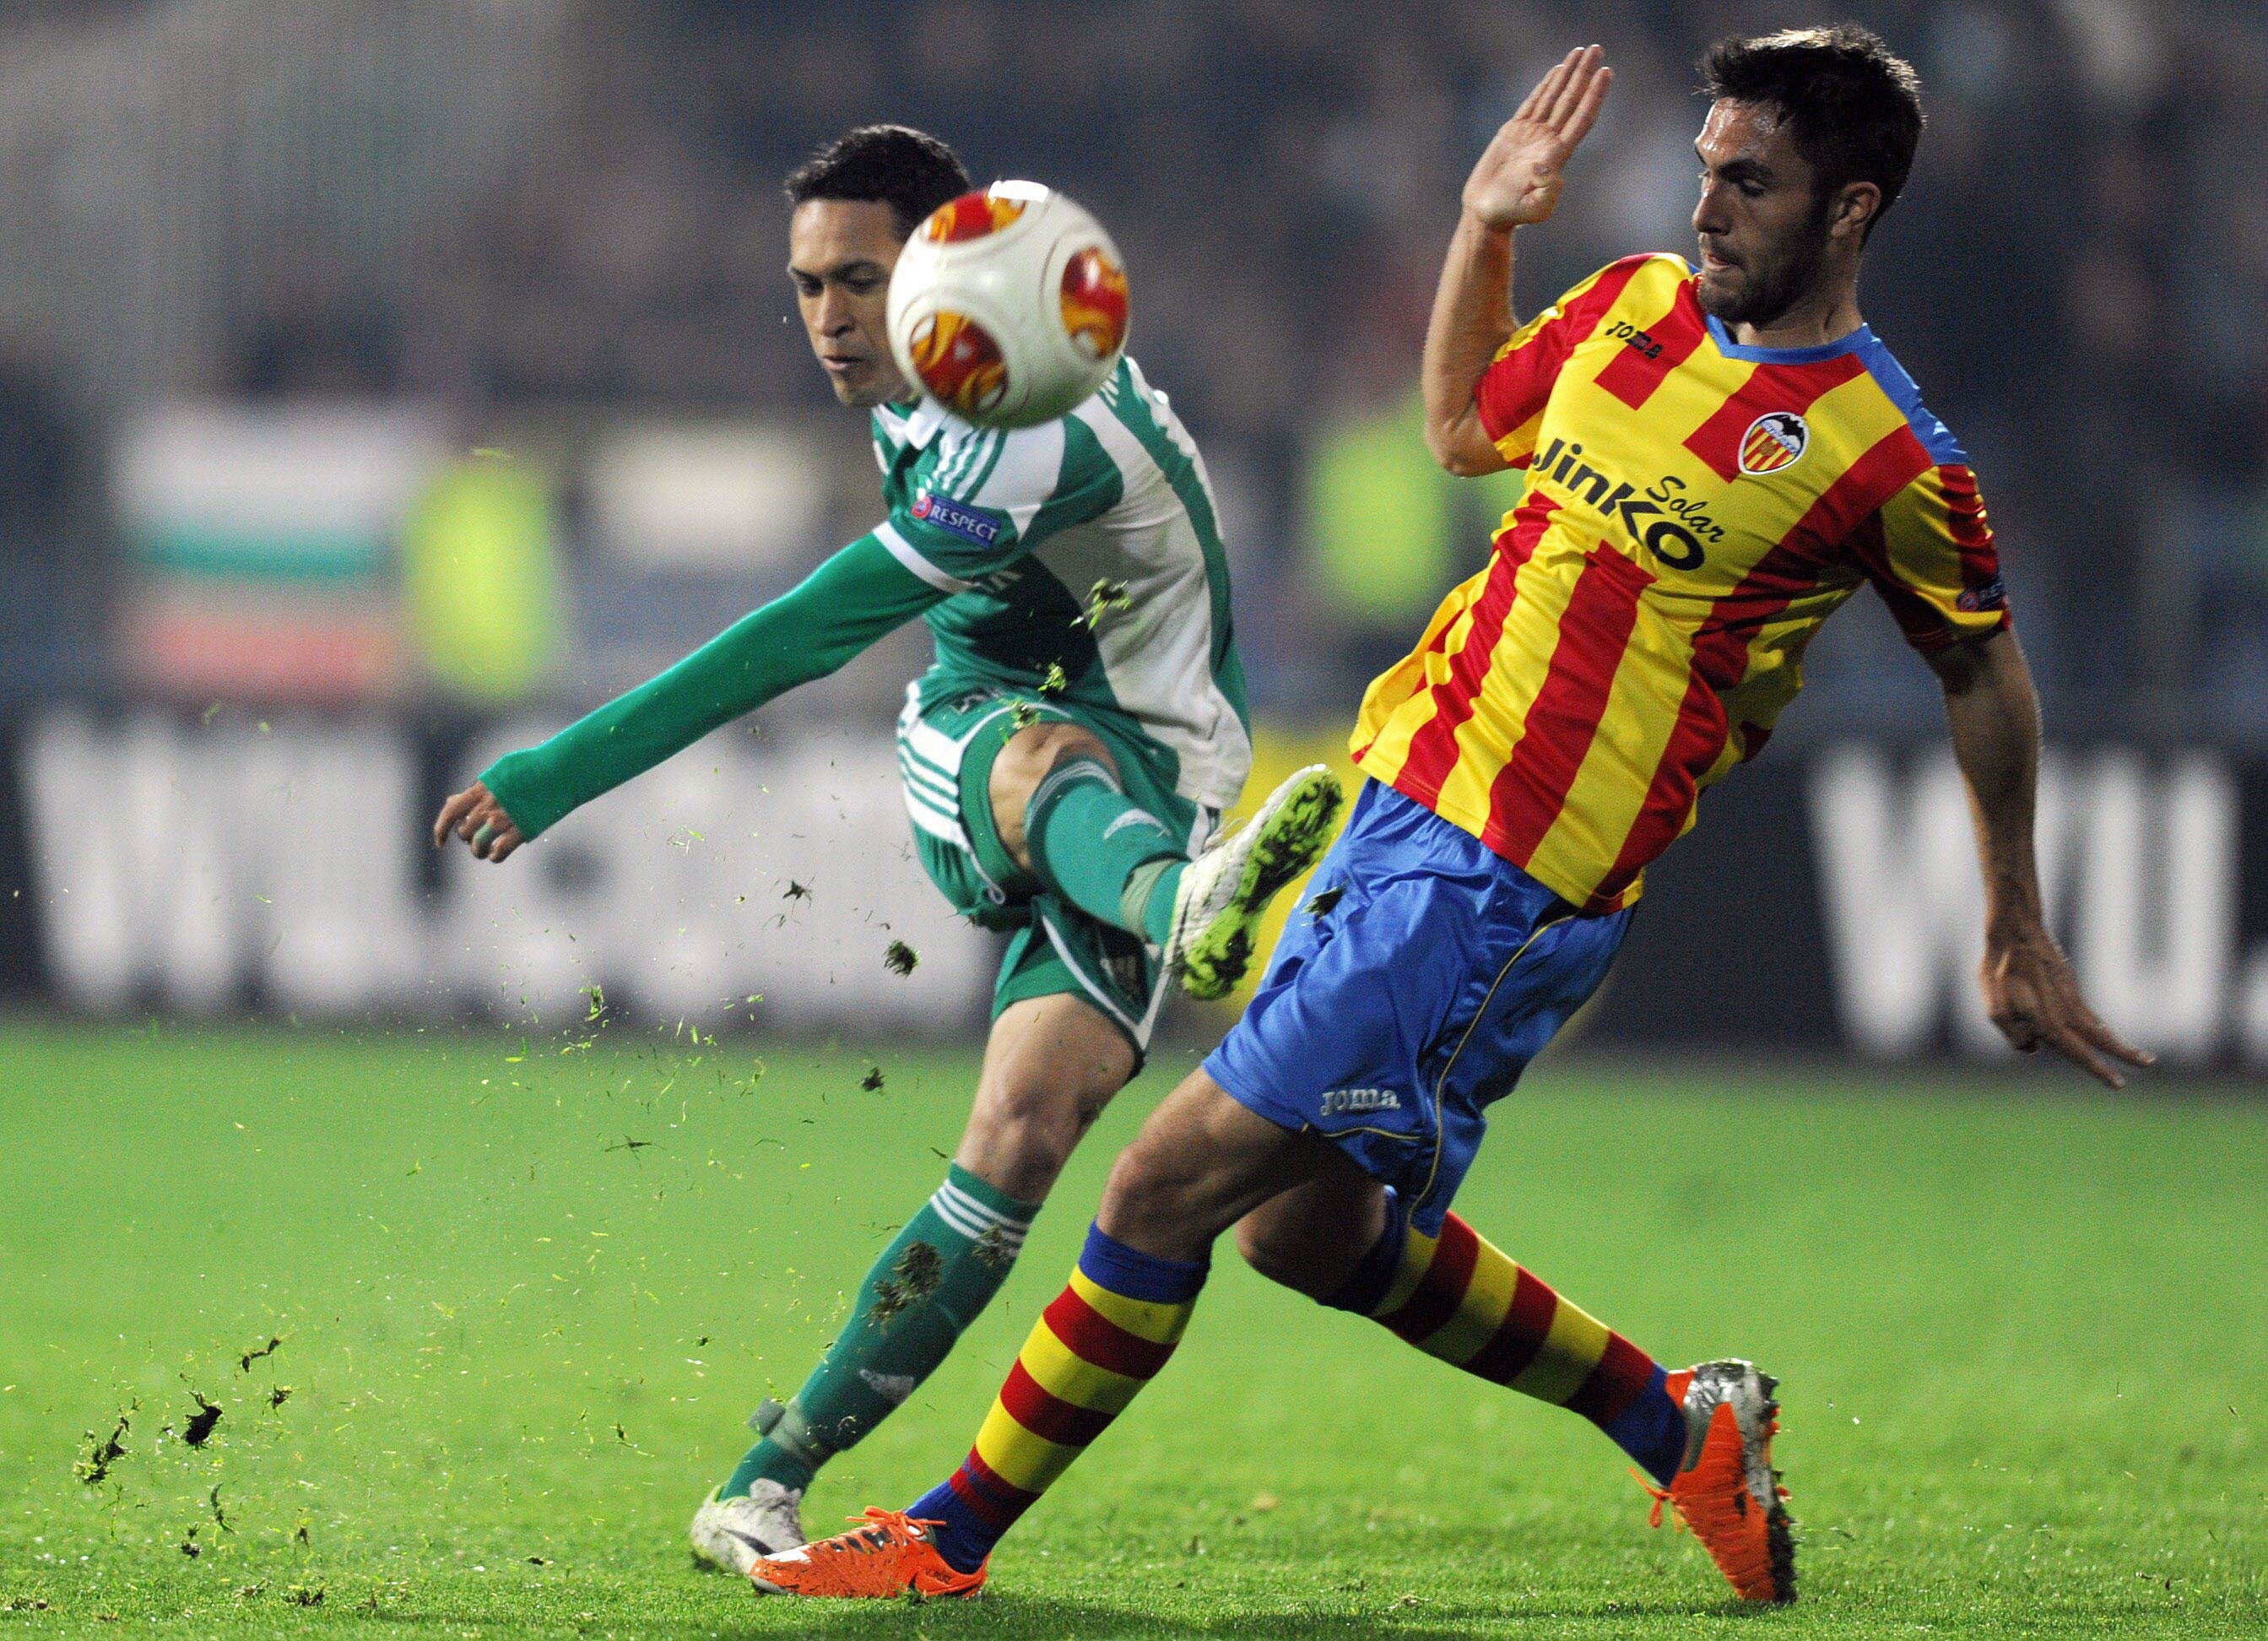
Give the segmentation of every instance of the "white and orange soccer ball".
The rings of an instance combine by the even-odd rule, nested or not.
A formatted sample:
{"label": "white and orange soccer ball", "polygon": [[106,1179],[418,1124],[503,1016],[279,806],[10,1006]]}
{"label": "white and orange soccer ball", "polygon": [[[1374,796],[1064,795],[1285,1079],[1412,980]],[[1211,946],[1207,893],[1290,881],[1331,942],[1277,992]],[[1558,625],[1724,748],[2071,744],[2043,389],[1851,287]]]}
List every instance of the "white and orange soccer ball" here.
{"label": "white and orange soccer ball", "polygon": [[895,266],[887,298],[887,331],[895,358],[907,379],[965,420],[996,429],[1031,427],[1062,416],[1095,393],[1109,377],[1123,350],[1129,323],[1129,288],[1120,253],[1097,219],[1067,196],[1034,182],[1005,180],[946,202],[916,229]]}

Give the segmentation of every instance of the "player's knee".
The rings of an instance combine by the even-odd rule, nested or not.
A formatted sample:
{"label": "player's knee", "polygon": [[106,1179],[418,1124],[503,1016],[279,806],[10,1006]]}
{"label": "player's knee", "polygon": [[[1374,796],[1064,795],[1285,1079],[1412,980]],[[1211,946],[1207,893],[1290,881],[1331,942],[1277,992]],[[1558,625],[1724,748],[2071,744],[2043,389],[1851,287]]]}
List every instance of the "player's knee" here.
{"label": "player's knee", "polygon": [[1233,1209],[1223,1211],[1219,1182],[1202,1160],[1159,1144],[1144,1144],[1139,1139],[1116,1161],[1098,1212],[1097,1225],[1111,1237],[1156,1255],[1181,1261],[1204,1262],[1216,1236],[1232,1221]]}
{"label": "player's knee", "polygon": [[1061,762],[1072,757],[1089,756],[1115,769],[1115,763],[1103,743],[1093,732],[1072,724],[1057,722],[1032,725],[1012,735],[993,761],[990,784],[996,801],[1013,799],[1019,813],[1040,783]]}
{"label": "player's knee", "polygon": [[1066,1083],[1008,1078],[987,1091],[972,1116],[972,1141],[989,1165],[982,1170],[987,1179],[1012,1196],[1026,1201],[1042,1200],[1071,1153],[1116,1090],[1099,1077]]}
{"label": "player's knee", "polygon": [[993,761],[988,788],[996,829],[1012,858],[1028,867],[1027,812],[1033,795],[1049,773],[1064,760],[1088,756],[1116,773],[1116,764],[1105,745],[1091,732],[1069,723],[1054,722],[1029,725],[1012,735]]}
{"label": "player's knee", "polygon": [[1388,1200],[1376,1182],[1341,1169],[1274,1196],[1246,1214],[1235,1225],[1237,1249],[1255,1270],[1276,1284],[1323,1300],[1342,1290],[1378,1242],[1388,1224]]}
{"label": "player's knee", "polygon": [[1277,1284],[1320,1300],[1340,1290],[1360,1261],[1360,1250],[1335,1237],[1318,1237],[1305,1225],[1273,1218],[1262,1211],[1248,1216],[1235,1226],[1236,1244],[1241,1255],[1256,1272]]}
{"label": "player's knee", "polygon": [[1184,1218],[1194,1205],[1204,1180],[1192,1158],[1178,1147],[1160,1143],[1146,1129],[1116,1159],[1105,1190],[1104,1204],[1116,1222],[1174,1222]]}
{"label": "player's knee", "polygon": [[1233,1230],[1238,1253],[1256,1273],[1278,1284],[1294,1288],[1302,1288],[1303,1266],[1299,1249],[1258,1215],[1248,1215]]}

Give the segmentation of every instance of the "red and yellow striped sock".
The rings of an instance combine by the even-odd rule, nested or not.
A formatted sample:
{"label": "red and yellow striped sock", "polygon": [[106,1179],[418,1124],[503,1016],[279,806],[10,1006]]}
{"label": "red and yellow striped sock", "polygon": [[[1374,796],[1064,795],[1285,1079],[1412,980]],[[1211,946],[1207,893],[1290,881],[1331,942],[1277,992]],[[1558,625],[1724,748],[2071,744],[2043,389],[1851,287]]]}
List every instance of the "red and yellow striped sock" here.
{"label": "red and yellow striped sock", "polygon": [[1686,1435],[1682,1410],[1666,1389],[1666,1372],[1649,1355],[1563,1297],[1450,1213],[1437,1239],[1407,1228],[1398,1214],[1389,1221],[1388,1237],[1402,1234],[1399,1257],[1381,1298],[1364,1307],[1373,1318],[1417,1348],[1485,1380],[1580,1413],[1600,1427],[1664,1486],[1683,1456]]}
{"label": "red and yellow striped sock", "polygon": [[913,1520],[938,1521],[933,1542],[948,1564],[965,1572],[980,1566],[999,1538],[1115,1418],[1169,1358],[1182,1336],[1206,1274],[1206,1265],[1158,1259],[1138,1251],[1093,1228],[1067,1288],[1049,1306],[1027,1339],[961,1468],[908,1509]]}

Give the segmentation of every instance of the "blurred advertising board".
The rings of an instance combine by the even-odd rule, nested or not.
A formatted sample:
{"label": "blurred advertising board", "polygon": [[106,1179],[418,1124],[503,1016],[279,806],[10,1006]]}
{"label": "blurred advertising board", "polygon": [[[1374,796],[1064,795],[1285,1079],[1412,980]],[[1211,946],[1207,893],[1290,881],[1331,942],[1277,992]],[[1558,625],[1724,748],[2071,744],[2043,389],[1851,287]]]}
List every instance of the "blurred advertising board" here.
{"label": "blurred advertising board", "polygon": [[[211,714],[57,710],[0,732],[0,995],[85,1012],[397,1019],[481,1017],[541,1027],[583,1018],[600,1002],[623,1017],[816,1031],[848,1024],[935,1033],[983,1022],[994,939],[951,916],[915,864],[890,747],[871,736],[814,735],[776,747],[745,734],[723,734],[630,786],[600,798],[502,866],[432,849],[427,828],[443,795],[495,758],[556,726],[520,720],[469,732],[381,716],[257,717],[229,708]],[[885,962],[894,941],[918,956],[909,975]]]}
{"label": "blurred advertising board", "polygon": [[[1778,748],[1704,797],[1700,821],[1655,870],[1594,1029],[1605,1040],[1676,1045],[1835,1047],[1887,1060],[1945,1054],[2014,1060],[1984,1013],[1977,976],[1983,947],[1979,878],[1966,793],[1944,745],[1904,748],[1845,741],[1801,752]],[[2036,835],[2049,920],[2105,1021],[2170,1064],[2268,1064],[2268,760],[2205,747],[2156,748],[2101,745],[2051,747],[2043,762]]]}
{"label": "blurred advertising board", "polygon": [[[997,944],[947,915],[914,863],[890,746],[875,731],[723,734],[578,814],[502,868],[431,849],[425,827],[448,786],[549,727],[532,720],[438,725],[390,713],[284,717],[70,708],[0,725],[0,995],[12,1004],[84,1012],[557,1022],[583,1013],[594,992],[630,1017],[810,1032],[850,1027],[960,1034],[982,1028]],[[1965,796],[1944,750],[1847,742],[1775,749],[1705,798],[1701,822],[1653,871],[1622,959],[1587,1025],[1589,1043],[1646,1049],[1847,1052],[1882,1059],[2007,1056],[1977,1002],[1977,879]],[[2057,747],[2043,771],[2038,836],[2051,917],[2106,1019],[2174,1065],[2268,1064],[2268,761],[2210,748]],[[1259,784],[1321,736],[1263,735]],[[1189,1010],[1176,1029],[1215,1032],[1226,1016]],[[907,976],[885,961],[894,941],[918,954]]]}

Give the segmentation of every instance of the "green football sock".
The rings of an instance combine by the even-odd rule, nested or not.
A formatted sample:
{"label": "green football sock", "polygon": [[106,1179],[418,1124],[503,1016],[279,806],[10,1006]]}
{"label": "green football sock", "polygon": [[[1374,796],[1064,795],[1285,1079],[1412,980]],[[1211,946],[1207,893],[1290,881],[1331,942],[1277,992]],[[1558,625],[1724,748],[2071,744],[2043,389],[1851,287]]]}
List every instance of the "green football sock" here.
{"label": "green football sock", "polygon": [[961,1333],[990,1300],[1008,1275],[1038,1205],[1015,1200],[954,1163],[946,1181],[878,1259],[859,1290],[851,1317],[817,1368],[784,1408],[770,1403],[758,1417],[764,1432],[719,1490],[719,1498],[744,1497],[759,1477],[793,1489],[805,1489],[825,1460],[858,1441],[902,1402],[946,1357]]}
{"label": "green football sock", "polygon": [[1155,862],[1182,863],[1183,850],[1164,822],[1127,798],[1115,774],[1093,758],[1074,757],[1057,763],[1035,789],[1026,809],[1026,836],[1034,865],[1049,886],[1093,917],[1156,942],[1164,938],[1147,914],[1149,903],[1159,898],[1149,885],[1130,912],[1130,881],[1140,869]]}

